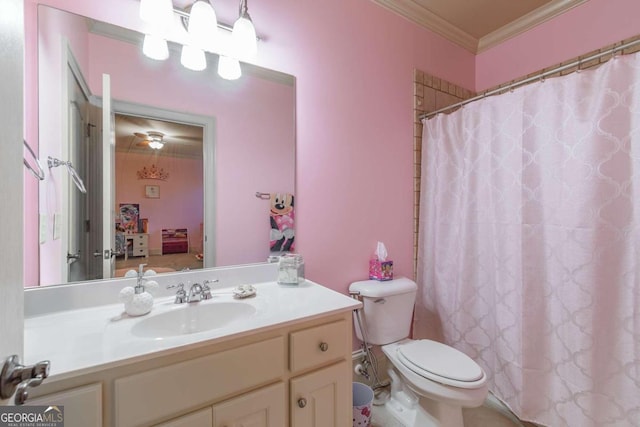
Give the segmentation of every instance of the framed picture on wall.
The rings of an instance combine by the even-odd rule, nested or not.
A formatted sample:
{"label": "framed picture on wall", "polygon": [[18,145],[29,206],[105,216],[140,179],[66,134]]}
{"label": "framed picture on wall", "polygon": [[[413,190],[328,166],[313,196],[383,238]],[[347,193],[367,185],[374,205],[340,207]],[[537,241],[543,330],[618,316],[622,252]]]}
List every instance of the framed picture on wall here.
{"label": "framed picture on wall", "polygon": [[138,233],[139,211],[139,204],[126,203],[122,203],[120,206],[120,220],[121,228],[127,233]]}
{"label": "framed picture on wall", "polygon": [[160,198],[159,190],[159,186],[157,185],[146,185],[145,188],[145,194],[146,198]]}

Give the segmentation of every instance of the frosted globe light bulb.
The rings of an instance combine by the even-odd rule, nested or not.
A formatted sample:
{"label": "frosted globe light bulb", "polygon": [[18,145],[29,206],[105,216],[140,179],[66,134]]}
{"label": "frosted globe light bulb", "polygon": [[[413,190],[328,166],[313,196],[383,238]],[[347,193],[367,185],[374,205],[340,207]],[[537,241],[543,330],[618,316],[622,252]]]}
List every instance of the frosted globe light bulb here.
{"label": "frosted globe light bulb", "polygon": [[217,36],[217,18],[214,9],[208,2],[200,0],[193,4],[189,15],[188,32],[194,44],[202,49],[206,49],[215,43]]}
{"label": "frosted globe light bulb", "polygon": [[194,71],[200,71],[205,70],[207,66],[206,57],[204,51],[194,46],[188,45],[183,45],[181,53],[181,64],[186,68],[190,69]]}
{"label": "frosted globe light bulb", "polygon": [[156,35],[150,34],[146,34],[144,38],[143,45],[143,51],[144,55],[152,59],[157,60],[166,60],[169,56],[168,44],[164,39]]}
{"label": "frosted globe light bulb", "polygon": [[234,24],[232,32],[232,47],[234,56],[241,60],[250,60],[254,58],[257,53],[257,41],[255,28],[248,14],[245,14],[240,16]]}
{"label": "frosted globe light bulb", "polygon": [[141,0],[139,13],[142,20],[163,29],[168,28],[173,24],[173,7],[172,0]]}
{"label": "frosted globe light bulb", "polygon": [[237,59],[220,55],[218,63],[218,75],[224,79],[229,80],[235,80],[241,77],[241,71],[239,62]]}

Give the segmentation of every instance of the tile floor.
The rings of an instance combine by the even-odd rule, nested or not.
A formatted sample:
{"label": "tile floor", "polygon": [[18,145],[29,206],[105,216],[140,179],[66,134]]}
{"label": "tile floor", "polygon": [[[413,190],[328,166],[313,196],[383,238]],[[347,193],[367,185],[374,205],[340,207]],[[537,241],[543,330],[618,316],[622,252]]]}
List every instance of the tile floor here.
{"label": "tile floor", "polygon": [[[513,421],[496,411],[486,407],[482,407],[471,409],[465,409],[463,413],[465,427],[535,427],[535,425],[530,423]],[[371,427],[405,427],[398,422],[385,410],[384,406],[373,406],[372,415]]]}

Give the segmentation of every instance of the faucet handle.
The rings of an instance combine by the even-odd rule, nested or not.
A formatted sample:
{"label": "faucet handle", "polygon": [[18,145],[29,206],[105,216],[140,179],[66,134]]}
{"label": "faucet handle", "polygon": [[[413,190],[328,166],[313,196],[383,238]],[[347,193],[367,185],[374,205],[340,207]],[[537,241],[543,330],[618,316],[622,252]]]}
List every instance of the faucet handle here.
{"label": "faucet handle", "polygon": [[203,299],[207,300],[212,298],[211,289],[209,285],[209,283],[216,283],[220,280],[216,279],[208,280],[208,279],[204,281],[202,285],[202,289]]}
{"label": "faucet handle", "polygon": [[186,302],[186,296],[187,298],[186,292],[184,289],[184,283],[180,283],[176,285],[171,285],[167,286],[167,289],[178,288],[177,292],[176,293],[174,303],[177,304],[181,304]]}

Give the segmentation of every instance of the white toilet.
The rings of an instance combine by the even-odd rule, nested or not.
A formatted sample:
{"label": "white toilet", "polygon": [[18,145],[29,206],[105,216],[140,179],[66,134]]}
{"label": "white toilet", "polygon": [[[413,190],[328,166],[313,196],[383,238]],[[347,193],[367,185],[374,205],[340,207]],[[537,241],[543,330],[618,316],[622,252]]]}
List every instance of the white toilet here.
{"label": "white toilet", "polygon": [[[488,392],[486,376],[481,367],[465,354],[449,346],[430,340],[408,340],[417,289],[416,283],[404,277],[393,280],[383,282],[371,280],[352,283],[349,288],[350,292],[359,294],[364,304],[361,315],[368,344],[381,345],[384,353],[393,367],[389,372],[392,381],[391,396],[385,405],[394,417],[406,427],[463,427],[462,407],[476,407],[483,404]],[[362,333],[355,317],[356,334],[362,341]]]}

